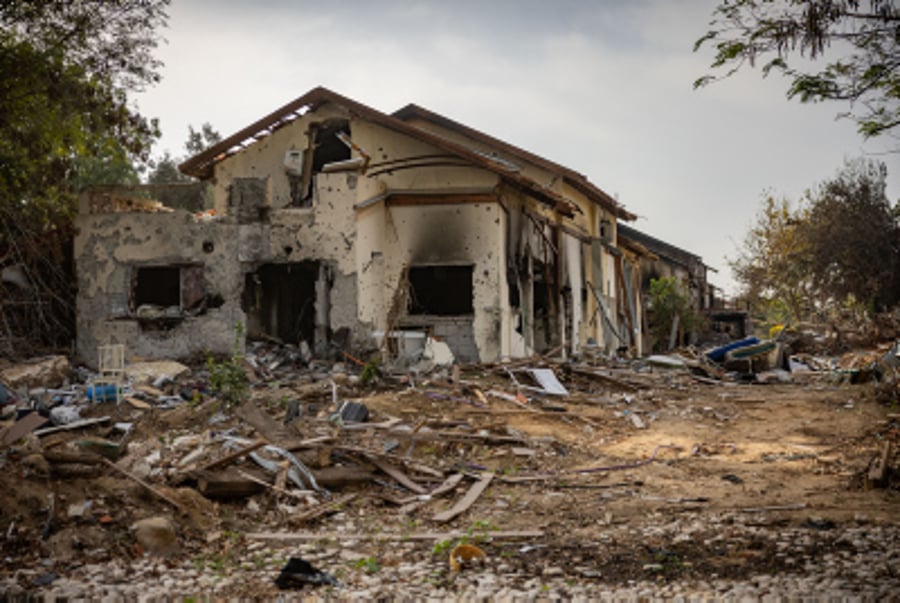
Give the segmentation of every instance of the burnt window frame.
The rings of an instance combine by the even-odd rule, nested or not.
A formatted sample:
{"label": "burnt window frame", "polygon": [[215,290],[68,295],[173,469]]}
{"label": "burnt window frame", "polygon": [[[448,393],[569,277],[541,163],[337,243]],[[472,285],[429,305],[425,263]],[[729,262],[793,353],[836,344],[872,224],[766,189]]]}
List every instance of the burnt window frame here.
{"label": "burnt window frame", "polygon": [[[406,309],[407,316],[469,317],[474,315],[474,286],[475,264],[424,264],[410,267],[407,277],[409,285],[409,302]],[[422,274],[425,270],[439,273],[431,275],[431,279],[443,279],[451,282],[446,285],[452,289],[465,285],[468,291],[469,296],[459,295],[449,299],[438,292],[422,295],[422,287],[426,284],[421,282],[425,278]],[[450,299],[464,299],[467,303],[460,305],[440,305],[449,303]],[[438,300],[438,306],[433,305]],[[420,286],[416,287],[418,281]]]}

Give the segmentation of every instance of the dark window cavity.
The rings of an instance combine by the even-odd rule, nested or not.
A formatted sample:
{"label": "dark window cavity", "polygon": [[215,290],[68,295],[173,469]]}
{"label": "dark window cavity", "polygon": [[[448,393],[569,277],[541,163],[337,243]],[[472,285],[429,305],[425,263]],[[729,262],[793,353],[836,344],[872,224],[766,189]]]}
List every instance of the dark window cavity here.
{"label": "dark window cavity", "polygon": [[409,313],[442,316],[450,316],[469,315],[473,313],[473,265],[465,266],[430,266],[412,267],[409,271],[410,292]]}
{"label": "dark window cavity", "polygon": [[166,307],[181,306],[181,267],[161,266],[163,267],[137,267],[134,291],[134,302],[136,306],[149,305]]}

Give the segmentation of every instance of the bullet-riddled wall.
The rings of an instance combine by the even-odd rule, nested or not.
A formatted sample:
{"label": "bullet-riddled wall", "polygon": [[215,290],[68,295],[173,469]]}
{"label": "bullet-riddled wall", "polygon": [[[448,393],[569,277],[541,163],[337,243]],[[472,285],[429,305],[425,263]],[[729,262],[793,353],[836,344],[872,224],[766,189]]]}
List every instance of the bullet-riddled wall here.
{"label": "bullet-riddled wall", "polygon": [[[80,358],[91,365],[96,361],[96,346],[109,343],[125,343],[130,357],[171,358],[185,357],[202,350],[224,353],[232,352],[235,339],[234,325],[245,320],[239,304],[243,278],[235,263],[239,238],[237,224],[201,222],[185,211],[152,213],[122,213],[80,214],[76,220],[77,234],[74,247],[77,272],[77,351]],[[164,278],[187,280],[191,275],[193,295],[188,313],[168,316],[139,315],[142,300],[136,296],[142,274],[157,278],[162,271]],[[176,305],[184,301],[175,297]]]}
{"label": "bullet-riddled wall", "polygon": [[[595,206],[544,168],[527,165],[522,169],[503,167],[547,190],[571,198],[579,210],[565,219],[518,186],[510,188],[496,170],[458,156],[432,142],[327,101],[297,115],[246,147],[215,158],[211,170],[215,215],[195,216],[182,211],[149,213],[84,213],[79,218],[79,353],[90,359],[99,343],[126,342],[130,353],[150,357],[182,357],[198,351],[231,352],[235,324],[242,323],[249,332],[308,342],[323,352],[334,339],[355,349],[376,347],[374,332],[392,328],[424,328],[444,337],[462,360],[491,360],[530,353],[534,341],[523,326],[520,297],[533,293],[508,288],[507,275],[516,269],[509,252],[510,206],[533,217],[515,224],[530,229],[532,255],[543,258],[550,236],[554,267],[553,286],[567,292],[567,306],[561,303],[542,343],[555,332],[576,350],[580,342],[599,333],[595,321],[588,321],[593,301],[582,304],[582,290],[595,258],[588,244],[602,221]],[[158,299],[147,284],[136,283],[135,276],[181,289],[173,298]],[[414,298],[397,309],[394,303],[402,276]],[[136,302],[147,302],[140,317]],[[210,292],[201,305],[196,296]]]}

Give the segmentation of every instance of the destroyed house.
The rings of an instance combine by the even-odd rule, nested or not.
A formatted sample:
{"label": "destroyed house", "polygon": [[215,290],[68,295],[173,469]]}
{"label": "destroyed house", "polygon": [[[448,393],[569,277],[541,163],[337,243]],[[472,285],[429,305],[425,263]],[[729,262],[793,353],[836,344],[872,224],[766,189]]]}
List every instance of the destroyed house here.
{"label": "destroyed house", "polygon": [[199,352],[229,353],[247,337],[308,345],[316,354],[377,349],[385,337],[402,354],[427,334],[446,343],[459,362],[490,361],[552,350],[577,355],[588,340],[607,350],[618,348],[620,279],[616,233],[618,221],[635,217],[581,174],[411,104],[390,116],[323,88],[316,88],[181,164],[180,170],[209,184],[209,210],[197,212],[144,202],[110,204],[108,195],[83,197],[77,222],[76,257],[78,280],[78,353],[85,361],[94,358],[98,344],[123,343],[132,355],[149,358],[189,356]]}
{"label": "destroyed house", "polygon": [[[689,295],[693,309],[702,314],[707,314],[714,304],[714,287],[707,280],[707,272],[714,269],[704,263],[702,257],[644,233],[622,223],[618,231],[620,246],[624,249],[639,247],[648,253],[641,253],[637,267],[639,287],[638,292],[646,298],[649,297],[650,282],[654,279],[672,277],[679,281]],[[687,335],[689,340],[697,339],[697,333]],[[649,305],[646,301],[640,305],[645,308]]]}

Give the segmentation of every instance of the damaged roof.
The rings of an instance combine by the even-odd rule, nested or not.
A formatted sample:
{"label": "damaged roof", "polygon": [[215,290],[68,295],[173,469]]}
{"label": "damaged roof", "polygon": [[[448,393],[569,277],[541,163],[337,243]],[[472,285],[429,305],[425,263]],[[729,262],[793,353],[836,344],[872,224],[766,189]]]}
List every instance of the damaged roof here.
{"label": "damaged roof", "polygon": [[682,265],[689,269],[695,266],[702,266],[707,269],[716,271],[704,263],[702,257],[623,224],[617,224],[617,236],[634,244],[638,244],[650,250],[653,254],[665,257],[674,262]]}
{"label": "damaged roof", "polygon": [[559,176],[566,182],[582,193],[589,199],[624,220],[635,220],[637,216],[626,210],[612,197],[591,182],[582,174],[562,165],[549,160],[446,117],[414,104],[408,104],[391,115],[403,121],[421,119],[489,145]]}
{"label": "damaged roof", "polygon": [[[348,113],[438,147],[470,163],[498,174],[508,185],[527,193],[565,215],[572,216],[579,208],[563,196],[519,173],[517,168],[506,161],[469,148],[407,123],[401,118],[386,114],[320,86],[313,89],[202,152],[188,159],[178,166],[183,173],[202,179],[212,178],[215,164],[239,152],[284,126],[288,125],[307,112],[315,110],[324,104],[331,103],[344,108]],[[426,111],[431,115],[477,134],[485,141],[561,176],[590,199],[623,219],[632,220],[636,217],[591,183],[582,175],[513,146]],[[408,116],[413,104],[397,113]]]}

